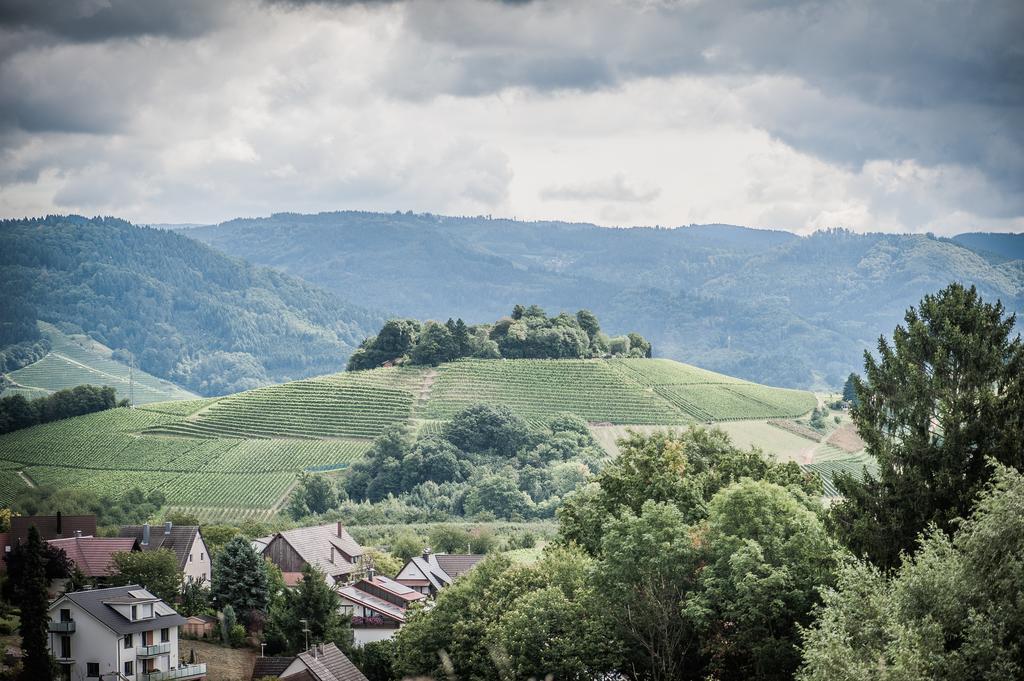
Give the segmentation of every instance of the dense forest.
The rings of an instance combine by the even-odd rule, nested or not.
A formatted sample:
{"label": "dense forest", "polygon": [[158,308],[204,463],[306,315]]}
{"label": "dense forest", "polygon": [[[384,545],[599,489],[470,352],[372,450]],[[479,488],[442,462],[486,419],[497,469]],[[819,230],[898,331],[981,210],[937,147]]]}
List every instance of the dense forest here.
{"label": "dense forest", "polygon": [[713,225],[669,229],[647,228],[612,229],[580,224],[445,217],[431,214],[339,212],[314,215],[280,214],[261,219],[242,219],[181,232],[257,264],[274,267],[373,307],[416,319],[460,317],[470,324],[493,320],[524,299],[549,309],[591,309],[608,327],[633,329],[653,342],[657,354],[758,382],[800,388],[838,388],[859,365],[863,348],[872,346],[923,295],[955,280],[976,285],[987,298],[1002,300],[1009,310],[1024,310],[1024,265],[1013,257],[1024,235],[979,240],[984,256],[971,249],[975,242],[918,235],[855,234],[837,229],[802,237],[786,232]]}
{"label": "dense forest", "polygon": [[5,371],[35,360],[43,349],[33,317],[52,323],[66,333],[85,333],[114,350],[117,358],[125,359],[130,350],[141,368],[204,395],[224,394],[261,385],[341,370],[358,343],[384,320],[380,316],[342,301],[339,297],[289,276],[232,259],[200,243],[171,232],[134,226],[118,219],[51,216],[41,219],[0,221],[0,284],[5,292],[16,292],[0,305],[0,337]]}
{"label": "dense forest", "polygon": [[468,325],[460,318],[442,323],[409,319],[390,319],[376,335],[366,338],[349,359],[348,370],[370,369],[387,364],[433,365],[469,357],[480,359],[570,359],[612,357],[652,357],[652,344],[635,332],[612,338],[602,331],[597,317],[588,310],[580,310],[574,316],[564,312],[550,318],[543,309],[535,305],[527,307],[517,304],[509,316],[503,317],[492,324]]}

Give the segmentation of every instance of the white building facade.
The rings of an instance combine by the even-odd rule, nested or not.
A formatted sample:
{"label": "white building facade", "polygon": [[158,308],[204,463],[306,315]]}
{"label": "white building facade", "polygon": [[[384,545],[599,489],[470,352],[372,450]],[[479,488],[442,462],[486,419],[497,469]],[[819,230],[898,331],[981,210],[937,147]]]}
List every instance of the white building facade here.
{"label": "white building facade", "polygon": [[55,600],[50,606],[49,642],[50,650],[59,665],[59,679],[70,681],[124,680],[135,681],[188,681],[206,678],[206,664],[183,666],[179,664],[178,628],[186,620],[166,603],[141,587],[135,585],[68,593]]}

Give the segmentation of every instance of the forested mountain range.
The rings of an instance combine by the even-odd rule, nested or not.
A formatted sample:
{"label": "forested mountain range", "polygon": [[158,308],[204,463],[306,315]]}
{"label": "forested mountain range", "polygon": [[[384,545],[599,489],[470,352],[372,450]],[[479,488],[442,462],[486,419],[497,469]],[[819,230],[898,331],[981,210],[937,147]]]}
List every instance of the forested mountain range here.
{"label": "forested mountain range", "polygon": [[962,235],[953,240],[924,235],[859,234],[829,229],[803,238],[792,233],[722,225],[696,225],[677,229],[649,228],[616,229],[562,222],[532,222],[405,213],[338,212],[307,215],[286,213],[258,219],[241,219],[182,232],[229,254],[278,269],[334,291],[359,304],[405,316],[441,319],[459,315],[470,324],[493,320],[521,301],[536,304],[552,311],[590,309],[610,327],[635,329],[653,342],[655,355],[676,359],[762,383],[803,388],[835,387],[862,364],[862,353],[898,323],[907,307],[953,280],[976,285],[986,299],[1000,299],[1010,311],[1024,310],[1024,263],[1018,259],[1022,235]]}
{"label": "forested mountain range", "polygon": [[116,358],[124,360],[131,351],[138,367],[205,395],[220,395],[265,384],[339,371],[356,346],[383,323],[383,316],[346,302],[334,294],[283,273],[245,263],[174,232],[135,226],[119,219],[51,216],[45,218],[0,221],[0,281],[6,302],[0,306],[0,335],[4,346],[21,350],[7,353],[8,363],[38,352],[40,342],[35,320],[48,321],[67,333],[85,333],[114,350]]}

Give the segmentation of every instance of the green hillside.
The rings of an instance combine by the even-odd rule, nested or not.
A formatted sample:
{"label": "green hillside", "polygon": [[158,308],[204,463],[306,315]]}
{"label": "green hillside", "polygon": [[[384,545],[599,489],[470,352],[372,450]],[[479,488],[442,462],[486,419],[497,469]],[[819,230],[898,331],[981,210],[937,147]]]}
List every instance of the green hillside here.
{"label": "green hillside", "polygon": [[6,375],[12,383],[1,393],[5,395],[19,393],[29,398],[42,396],[62,389],[84,384],[109,386],[115,388],[119,400],[127,398],[132,393],[136,405],[167,401],[195,399],[196,395],[169,382],[151,375],[137,368],[132,372],[133,388],[129,387],[129,366],[113,359],[110,349],[84,335],[67,336],[53,326],[40,321],[40,330],[50,341],[51,351],[38,361]]}
{"label": "green hillside", "polygon": [[599,428],[614,426],[674,427],[703,422],[798,417],[818,404],[812,393],[766,387],[667,360],[623,359],[619,360],[463,360],[435,367],[387,368],[336,374],[238,393],[229,397],[159,403],[132,409],[117,409],[26,429],[0,437],[0,503],[23,486],[19,471],[37,484],[105,491],[130,485],[164,490],[172,506],[191,509],[204,519],[269,516],[277,510],[301,471],[341,469],[362,456],[375,436],[388,426],[402,424],[434,431],[462,407],[481,402],[506,405],[530,423],[539,423],[561,412],[574,412]]}
{"label": "green hillside", "polygon": [[[370,329],[384,323],[380,316],[290,276],[235,260],[193,240],[168,231],[138,227],[118,219],[52,215],[44,218],[0,220],[0,290],[14,300],[0,302],[0,370],[20,368],[40,356],[34,320],[45,320],[64,330],[86,335],[124,356],[133,352],[139,368],[205,396],[221,395],[340,370]],[[51,374],[72,368],[59,362]]]}

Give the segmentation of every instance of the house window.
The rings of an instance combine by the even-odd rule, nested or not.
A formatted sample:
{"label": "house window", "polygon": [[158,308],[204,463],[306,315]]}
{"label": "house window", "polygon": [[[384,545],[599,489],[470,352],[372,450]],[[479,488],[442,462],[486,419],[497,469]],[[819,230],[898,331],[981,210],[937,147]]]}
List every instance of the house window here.
{"label": "house window", "polygon": [[189,561],[190,563],[193,562],[194,559],[193,554],[190,554],[189,557]]}
{"label": "house window", "polygon": [[200,561],[205,560],[205,553],[203,552],[201,552],[201,556]]}
{"label": "house window", "polygon": [[170,632],[169,628],[161,628],[161,642],[170,642]]}
{"label": "house window", "polygon": [[137,610],[138,610],[137,606],[133,605],[132,607],[131,605],[131,618],[134,622],[137,618]]}
{"label": "house window", "polygon": [[123,649],[129,649],[133,647],[133,634],[129,633],[124,636],[123,645]]}
{"label": "house window", "polygon": [[89,678],[98,678],[100,674],[99,671],[99,662],[88,662],[87,665],[87,671],[86,676]]}
{"label": "house window", "polygon": [[60,609],[60,622],[71,622],[71,613],[70,609]]}
{"label": "house window", "polygon": [[71,650],[71,636],[61,636],[61,658],[67,659],[72,657]]}
{"label": "house window", "polygon": [[134,665],[133,661],[125,661],[124,664],[124,676],[130,676],[134,675]]}

